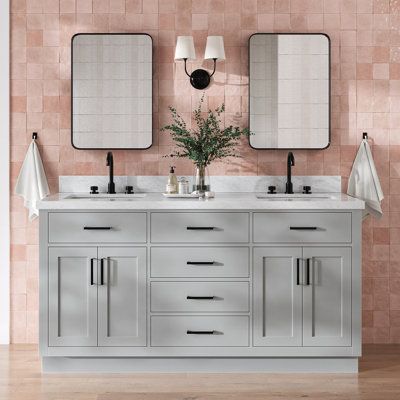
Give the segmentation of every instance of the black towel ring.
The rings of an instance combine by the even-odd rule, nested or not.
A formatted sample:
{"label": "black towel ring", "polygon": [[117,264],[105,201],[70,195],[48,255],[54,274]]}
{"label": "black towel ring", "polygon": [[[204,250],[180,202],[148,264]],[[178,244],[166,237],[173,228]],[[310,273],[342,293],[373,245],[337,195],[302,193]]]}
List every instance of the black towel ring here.
{"label": "black towel ring", "polygon": [[37,132],[33,132],[32,137],[33,140],[35,140],[39,137],[38,136]]}
{"label": "black towel ring", "polygon": [[368,140],[368,133],[367,132],[363,132],[363,141],[364,139]]}

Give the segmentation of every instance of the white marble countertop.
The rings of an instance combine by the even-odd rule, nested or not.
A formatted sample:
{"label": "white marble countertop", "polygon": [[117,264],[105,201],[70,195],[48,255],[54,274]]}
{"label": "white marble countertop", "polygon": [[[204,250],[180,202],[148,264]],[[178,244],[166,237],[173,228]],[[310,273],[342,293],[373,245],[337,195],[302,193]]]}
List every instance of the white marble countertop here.
{"label": "white marble countertop", "polygon": [[[121,197],[110,200],[109,198],[93,195],[88,198],[76,198],[80,196],[88,196],[88,194],[70,193],[63,193],[50,196],[39,202],[38,206],[39,210],[360,210],[365,208],[364,202],[357,199],[341,193],[314,193],[310,195],[295,194],[291,195],[276,194],[272,195],[266,195],[266,198],[257,198],[258,193],[217,193],[213,199],[197,198],[166,198],[160,193],[147,193],[142,197],[129,197],[129,195],[116,195]],[[71,196],[75,198],[67,198]]]}

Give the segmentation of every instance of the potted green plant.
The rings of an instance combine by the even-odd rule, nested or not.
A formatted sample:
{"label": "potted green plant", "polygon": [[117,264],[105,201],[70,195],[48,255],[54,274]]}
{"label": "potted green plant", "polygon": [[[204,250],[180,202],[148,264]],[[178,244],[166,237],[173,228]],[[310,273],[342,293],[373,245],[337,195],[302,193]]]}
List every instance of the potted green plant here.
{"label": "potted green plant", "polygon": [[161,131],[169,131],[176,147],[167,157],[188,158],[193,161],[196,170],[194,175],[193,190],[201,192],[210,190],[209,184],[206,182],[207,172],[207,168],[213,161],[230,157],[240,157],[236,151],[236,148],[243,136],[250,136],[250,131],[246,128],[242,129],[239,127],[230,125],[223,127],[221,119],[221,115],[225,110],[224,103],[213,111],[209,110],[204,117],[201,109],[204,98],[202,97],[197,108],[193,111],[194,119],[196,125],[194,129],[189,129],[186,123],[174,107],[170,106],[169,109],[171,113],[173,122],[161,128]]}

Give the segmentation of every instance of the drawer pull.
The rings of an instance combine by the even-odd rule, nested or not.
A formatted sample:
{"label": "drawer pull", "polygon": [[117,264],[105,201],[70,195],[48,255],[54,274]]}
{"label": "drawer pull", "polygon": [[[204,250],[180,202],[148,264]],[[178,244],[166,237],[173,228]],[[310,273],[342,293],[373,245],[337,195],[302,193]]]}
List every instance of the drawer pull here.
{"label": "drawer pull", "polygon": [[290,230],[317,230],[317,227],[294,227],[290,226]]}
{"label": "drawer pull", "polygon": [[88,226],[84,226],[83,230],[110,230],[113,228],[111,227],[104,227],[100,226],[96,227]]}
{"label": "drawer pull", "polygon": [[186,298],[189,300],[214,300],[215,298],[215,296],[187,296]]}
{"label": "drawer pull", "polygon": [[209,331],[199,331],[187,330],[187,334],[189,335],[193,334],[198,335],[214,335],[216,331],[215,330]]}
{"label": "drawer pull", "polygon": [[213,230],[216,228],[214,227],[193,227],[189,226],[188,225],[187,230]]}
{"label": "drawer pull", "polygon": [[187,265],[214,265],[215,263],[215,261],[187,261]]}

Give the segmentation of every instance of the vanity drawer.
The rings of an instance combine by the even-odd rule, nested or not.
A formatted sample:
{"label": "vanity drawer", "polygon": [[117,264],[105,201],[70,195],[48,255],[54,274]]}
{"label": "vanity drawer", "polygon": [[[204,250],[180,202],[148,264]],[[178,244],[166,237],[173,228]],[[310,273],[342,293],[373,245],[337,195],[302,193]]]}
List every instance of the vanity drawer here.
{"label": "vanity drawer", "polygon": [[142,243],[146,242],[146,213],[132,213],[128,212],[120,213],[116,212],[112,213],[86,212],[80,213],[49,213],[49,242],[54,243],[63,243],[65,242],[74,243],[78,242],[89,243],[101,242],[106,243]]}
{"label": "vanity drawer", "polygon": [[151,272],[151,277],[161,278],[168,277],[196,278],[209,277],[217,278],[226,277],[249,277],[249,249],[246,247],[151,247],[151,262],[150,266]]}
{"label": "vanity drawer", "polygon": [[151,241],[154,243],[172,243],[176,242],[187,243],[225,243],[230,242],[232,243],[249,242],[249,213],[213,213],[209,212],[181,213],[151,213]]}
{"label": "vanity drawer", "polygon": [[151,312],[249,312],[249,282],[151,282]]}
{"label": "vanity drawer", "polygon": [[151,316],[151,346],[155,347],[158,346],[166,347],[171,346],[184,347],[188,346],[199,347],[215,346],[224,347],[232,346],[236,347],[243,346],[249,346],[249,316]]}
{"label": "vanity drawer", "polygon": [[253,213],[253,222],[254,242],[287,243],[350,243],[352,239],[351,230],[351,213],[334,213],[320,212],[293,213],[270,212],[266,213]]}

